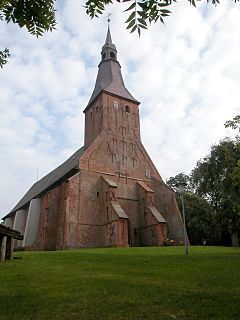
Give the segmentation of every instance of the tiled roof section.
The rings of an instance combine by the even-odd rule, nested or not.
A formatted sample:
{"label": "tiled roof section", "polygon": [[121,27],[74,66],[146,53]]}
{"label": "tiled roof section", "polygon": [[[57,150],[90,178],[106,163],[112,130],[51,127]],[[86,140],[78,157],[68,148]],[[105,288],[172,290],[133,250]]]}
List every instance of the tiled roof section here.
{"label": "tiled roof section", "polygon": [[153,193],[153,190],[149,187],[143,182],[141,181],[137,181],[137,183],[143,187],[147,192],[149,192]]}
{"label": "tiled roof section", "polygon": [[107,183],[110,187],[115,188],[117,188],[117,184],[115,182],[108,178],[104,177],[103,178]]}
{"label": "tiled roof section", "polygon": [[95,86],[93,93],[88,104],[89,106],[98,95],[101,91],[109,92],[110,93],[137,103],[139,103],[131,94],[125,87],[121,71],[121,67],[119,63],[116,61],[112,59],[108,59],[101,62],[99,66],[99,69]]}
{"label": "tiled roof section", "polygon": [[8,215],[4,217],[4,219],[11,215],[12,213],[28,204],[32,199],[42,194],[48,189],[55,184],[64,177],[68,175],[70,175],[69,176],[75,172],[76,171],[73,170],[78,168],[79,160],[84,151],[85,147],[83,147],[78,150],[68,159],[63,163],[51,172],[35,183],[32,186],[23,197],[11,211]]}
{"label": "tiled roof section", "polygon": [[128,217],[120,205],[117,201],[111,201],[111,204],[113,208],[114,209],[116,214],[117,214],[119,218],[128,219]]}
{"label": "tiled roof section", "polygon": [[156,207],[152,206],[148,206],[148,208],[155,217],[159,223],[166,223],[166,221],[161,214],[157,209]]}

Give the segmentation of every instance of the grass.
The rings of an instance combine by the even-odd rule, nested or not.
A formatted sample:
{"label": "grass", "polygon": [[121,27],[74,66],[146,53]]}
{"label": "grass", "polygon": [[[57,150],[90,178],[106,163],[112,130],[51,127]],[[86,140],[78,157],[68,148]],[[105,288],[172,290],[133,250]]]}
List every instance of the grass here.
{"label": "grass", "polygon": [[189,256],[184,256],[184,247],[154,247],[150,248],[119,248],[87,249],[68,251],[42,252],[16,252],[15,256],[23,258],[0,264],[0,320],[13,320],[40,320],[44,319],[73,320],[95,319],[99,320],[142,319],[187,319],[191,320],[212,319],[240,320],[240,249],[236,248],[210,247],[191,247]]}

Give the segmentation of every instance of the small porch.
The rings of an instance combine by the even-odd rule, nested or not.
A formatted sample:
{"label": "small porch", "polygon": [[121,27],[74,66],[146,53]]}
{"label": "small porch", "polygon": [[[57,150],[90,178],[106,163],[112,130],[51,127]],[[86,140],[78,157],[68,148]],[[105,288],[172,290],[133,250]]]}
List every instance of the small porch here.
{"label": "small porch", "polygon": [[8,227],[1,224],[0,225],[0,261],[11,260],[13,257],[13,251],[14,243],[14,239],[19,240],[23,240],[23,235],[18,231],[12,229]]}

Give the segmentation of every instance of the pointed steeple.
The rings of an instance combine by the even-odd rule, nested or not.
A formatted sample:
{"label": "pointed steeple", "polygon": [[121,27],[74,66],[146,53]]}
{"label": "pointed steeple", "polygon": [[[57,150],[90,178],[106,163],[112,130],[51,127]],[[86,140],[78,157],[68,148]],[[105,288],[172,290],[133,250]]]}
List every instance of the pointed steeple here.
{"label": "pointed steeple", "polygon": [[110,30],[110,26],[108,25],[107,37],[106,38],[105,45],[108,44],[112,44],[112,40]]}
{"label": "pointed steeple", "polygon": [[100,63],[97,77],[94,90],[90,99],[88,105],[85,110],[86,110],[99,94],[103,91],[108,92],[121,98],[121,97],[134,102],[139,103],[131,94],[126,88],[123,80],[121,71],[121,67],[117,59],[117,53],[116,46],[112,43],[112,39],[110,30],[110,26],[108,24],[108,29],[105,43],[102,48],[101,55],[102,58]]}
{"label": "pointed steeple", "polygon": [[117,60],[117,52],[116,47],[112,42],[111,34],[110,30],[110,26],[108,24],[108,29],[105,43],[103,47],[102,48],[101,57],[102,55],[102,60],[113,59],[113,60]]}

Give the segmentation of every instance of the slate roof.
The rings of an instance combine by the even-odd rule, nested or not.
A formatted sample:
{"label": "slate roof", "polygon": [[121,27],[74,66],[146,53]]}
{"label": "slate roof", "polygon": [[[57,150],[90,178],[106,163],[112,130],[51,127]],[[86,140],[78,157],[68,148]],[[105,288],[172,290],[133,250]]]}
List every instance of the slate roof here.
{"label": "slate roof", "polygon": [[[103,91],[107,92],[114,95],[127,99],[134,102],[139,103],[131,94],[125,86],[122,75],[121,71],[121,67],[117,59],[113,58],[107,58],[100,61],[99,68],[97,77],[94,90],[86,108],[85,111],[98,95]],[[112,51],[117,53],[116,47],[112,42],[111,35],[109,27],[108,28],[107,37],[104,45],[102,49],[102,53]]]}
{"label": "slate roof", "polygon": [[32,186],[23,197],[17,204],[4,219],[10,216],[17,210],[22,208],[28,204],[33,198],[37,197],[42,194],[46,191],[50,189],[58,183],[61,179],[65,177],[70,176],[75,173],[78,168],[79,160],[85,149],[85,147],[83,147],[78,150],[70,157],[63,163],[55,169],[38,181],[32,185]]}
{"label": "slate roof", "polygon": [[111,201],[111,204],[118,216],[120,218],[128,219],[128,217],[120,205],[117,201]]}
{"label": "slate roof", "polygon": [[121,71],[121,67],[119,63],[116,61],[112,59],[109,59],[102,61],[99,66],[99,69],[94,90],[88,104],[89,106],[102,90],[107,92],[129,100],[134,102],[139,103],[131,94],[125,87]]}
{"label": "slate roof", "polygon": [[152,206],[148,206],[149,209],[155,217],[159,223],[166,223],[166,221],[157,209],[156,207]]}

